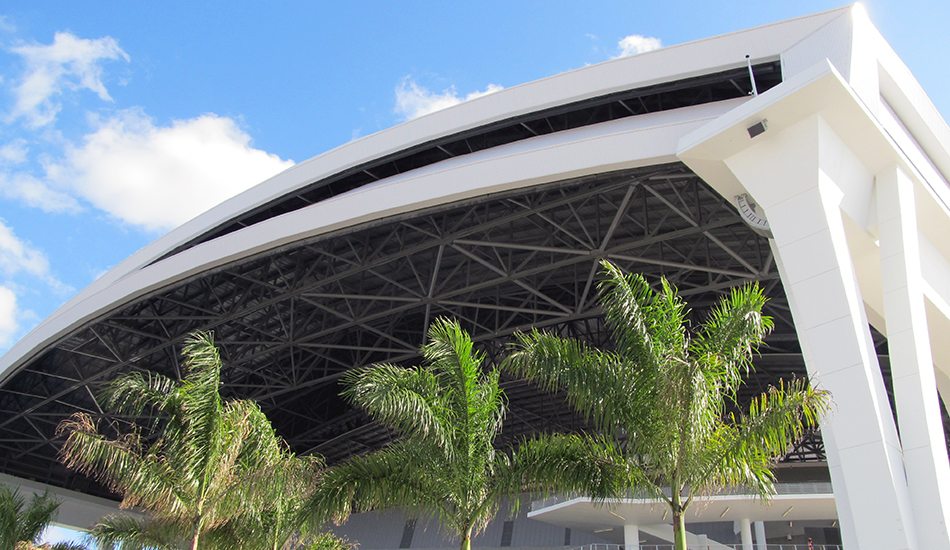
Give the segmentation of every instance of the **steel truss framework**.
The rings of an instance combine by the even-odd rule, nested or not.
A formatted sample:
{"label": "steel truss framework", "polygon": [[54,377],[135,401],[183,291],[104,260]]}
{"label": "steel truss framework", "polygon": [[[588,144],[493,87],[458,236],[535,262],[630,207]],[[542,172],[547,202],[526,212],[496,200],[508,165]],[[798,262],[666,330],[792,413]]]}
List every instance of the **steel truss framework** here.
{"label": "steel truss framework", "polygon": [[[0,388],[0,472],[105,496],[104,489],[58,464],[56,425],[73,412],[84,411],[108,421],[96,396],[102,385],[127,369],[148,369],[178,377],[180,343],[188,331],[213,330],[227,363],[223,392],[229,397],[254,398],[297,453],[321,453],[331,462],[387,444],[392,435],[340,401],[336,381],[348,369],[380,361],[414,363],[429,323],[438,316],[457,317],[492,363],[500,361],[513,332],[539,327],[609,346],[596,302],[599,259],[608,258],[655,281],[665,275],[682,291],[697,316],[731,286],[758,280],[771,298],[766,308],[777,324],[742,396],[743,401],[781,379],[805,373],[785,296],[767,241],[744,225],[733,208],[683,165],[675,164],[605,174],[494,195],[382,220],[265,253],[183,281],[128,304],[73,332],[24,366]],[[524,381],[508,379],[504,381],[510,407],[501,445],[540,430],[577,430],[585,426],[557,396],[541,394]],[[822,460],[825,454],[817,433],[791,454],[789,460]]]}

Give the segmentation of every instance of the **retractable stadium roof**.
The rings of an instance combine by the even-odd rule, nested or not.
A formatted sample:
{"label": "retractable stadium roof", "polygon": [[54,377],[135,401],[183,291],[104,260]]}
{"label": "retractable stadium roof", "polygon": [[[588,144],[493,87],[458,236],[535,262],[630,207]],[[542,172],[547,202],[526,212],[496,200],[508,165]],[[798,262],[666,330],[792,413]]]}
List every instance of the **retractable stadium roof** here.
{"label": "retractable stadium roof", "polygon": [[[99,495],[107,491],[58,464],[56,424],[77,410],[105,418],[97,391],[119,373],[140,368],[178,377],[180,343],[191,330],[213,330],[227,364],[222,392],[228,397],[256,399],[295,452],[323,454],[332,462],[385,445],[392,435],[340,401],[336,381],[348,369],[380,361],[412,364],[429,322],[438,316],[456,316],[492,362],[500,360],[513,332],[537,326],[609,346],[596,302],[599,259],[607,258],[654,281],[663,275],[677,285],[698,315],[733,285],[758,280],[771,297],[767,310],[777,321],[744,398],[785,377],[804,374],[803,360],[768,240],[747,225],[732,205],[675,157],[679,138],[748,100],[752,87],[745,55],[750,55],[758,92],[767,92],[817,55],[801,48],[810,36],[829,37],[835,46],[821,54],[844,68],[852,55],[841,36],[848,28],[851,8],[843,8],[614,60],[500,91],[357,140],[301,163],[206,212],[149,245],[89,286],[39,325],[0,360],[0,472]],[[510,406],[502,444],[539,430],[577,430],[585,426],[557,396],[543,395],[521,380],[505,380]],[[817,434],[791,453],[789,460],[824,460],[821,441]],[[877,335],[882,354],[887,343]]]}

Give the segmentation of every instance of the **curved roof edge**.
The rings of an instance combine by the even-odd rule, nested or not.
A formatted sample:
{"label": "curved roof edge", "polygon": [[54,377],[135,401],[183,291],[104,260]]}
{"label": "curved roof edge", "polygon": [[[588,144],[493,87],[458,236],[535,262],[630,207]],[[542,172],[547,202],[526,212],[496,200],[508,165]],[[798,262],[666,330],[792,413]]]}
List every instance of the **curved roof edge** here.
{"label": "curved roof edge", "polygon": [[637,55],[614,59],[505,89],[424,116],[345,144],[302,162],[236,196],[229,199],[171,231],[136,253],[97,280],[92,285],[107,285],[136,269],[149,264],[180,245],[242,213],[289,193],[303,186],[341,171],[436,139],[509,118],[612,93],[744,66],[747,54],[754,61],[776,58],[831,22],[849,14],[853,7],[848,6],[819,13],[663,48]]}
{"label": "curved roof edge", "polygon": [[526,140],[445,161],[391,178],[242,229],[127,273],[106,285],[90,285],[42,322],[0,359],[0,382],[57,340],[105,313],[158,290],[212,269],[302,240],[315,238],[371,221],[494,193],[611,171],[676,162],[676,150],[681,137],[744,103],[745,98],[617,120]]}

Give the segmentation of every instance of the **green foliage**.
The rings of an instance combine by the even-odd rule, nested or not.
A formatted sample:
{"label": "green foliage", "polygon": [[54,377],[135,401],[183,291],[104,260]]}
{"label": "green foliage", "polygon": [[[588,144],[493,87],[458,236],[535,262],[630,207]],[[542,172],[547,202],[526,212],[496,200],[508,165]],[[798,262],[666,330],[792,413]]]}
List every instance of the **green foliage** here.
{"label": "green foliage", "polygon": [[323,533],[316,536],[308,538],[298,550],[353,550],[357,545],[348,541],[347,539],[338,537],[330,533]]}
{"label": "green foliage", "polygon": [[[623,455],[627,489],[639,489],[667,502],[674,514],[674,531],[682,533],[682,515],[694,497],[726,487],[745,486],[765,499],[775,491],[770,466],[810,429],[816,426],[819,416],[829,409],[830,394],[812,387],[807,380],[796,380],[772,389],[755,400],[745,415],[727,414],[728,405],[733,405],[743,377],[752,367],[752,356],[772,327],[771,319],[761,314],[766,299],[757,284],[734,289],[718,303],[695,331],[688,330],[686,304],[664,278],[655,292],[641,275],[624,273],[606,260],[603,264],[606,278],[600,285],[602,308],[615,345],[614,350],[598,350],[581,342],[535,331],[519,335],[515,351],[505,362],[505,367],[551,391],[565,390],[569,403],[605,436],[600,444],[614,449],[608,453]],[[672,495],[664,495],[663,487],[672,487]],[[685,538],[677,536],[677,544],[685,544]]]}
{"label": "green foliage", "polygon": [[429,343],[421,348],[425,364],[408,369],[386,363],[351,372],[343,380],[344,396],[375,419],[394,428],[401,439],[382,450],[366,456],[355,457],[328,471],[307,508],[319,518],[331,516],[342,522],[350,513],[385,507],[405,506],[438,516],[444,529],[460,536],[462,550],[469,548],[471,536],[482,530],[496,513],[500,497],[517,495],[528,486],[555,487],[570,490],[578,488],[577,479],[586,489],[593,480],[609,477],[609,467],[616,471],[613,460],[607,460],[582,436],[553,436],[524,444],[525,453],[509,454],[496,450],[493,444],[501,429],[507,406],[496,369],[485,370],[468,334],[453,320],[437,319],[429,329]]}
{"label": "green foliage", "polygon": [[100,550],[112,550],[118,548],[125,550],[178,550],[187,546],[190,533],[186,526],[174,521],[152,518],[139,518],[126,515],[112,515],[100,519],[90,532],[91,536],[97,543]]}
{"label": "green foliage", "polygon": [[69,543],[45,544],[41,545],[37,544],[44,531],[55,519],[61,503],[52,493],[34,494],[28,499],[20,494],[19,488],[12,489],[0,483],[0,550],[30,550],[34,549],[69,550],[84,550],[84,546]]}
{"label": "green foliage", "polygon": [[444,525],[465,539],[478,532],[495,513],[496,500],[505,488],[498,486],[496,474],[507,466],[507,457],[491,445],[501,426],[505,411],[504,396],[498,384],[498,370],[481,372],[482,357],[472,351],[472,341],[456,322],[439,319],[429,329],[430,342],[421,349],[425,366],[408,369],[388,364],[376,365],[349,373],[343,380],[344,396],[375,419],[393,427],[402,438],[396,443],[371,455],[353,458],[328,472],[313,504],[316,509],[332,513],[340,521],[352,512],[388,506],[406,506],[435,509]]}
{"label": "green foliage", "polygon": [[135,425],[115,440],[103,436],[94,418],[81,412],[60,424],[59,431],[68,435],[60,454],[65,464],[97,479],[123,497],[122,507],[139,506],[151,514],[145,522],[122,516],[105,517],[92,531],[103,548],[110,549],[120,543],[123,550],[146,548],[176,548],[186,545],[195,550],[203,536],[209,536],[203,547],[211,548],[228,538],[224,530],[241,528],[246,541],[271,547],[262,518],[274,508],[270,504],[308,489],[323,465],[315,458],[295,457],[277,435],[259,407],[251,401],[224,401],[219,394],[221,361],[210,334],[194,333],[185,341],[183,379],[178,382],[154,373],[131,372],[117,379],[105,390],[107,408],[113,413],[137,417],[148,411],[156,419],[150,428],[161,427],[161,435],[150,444]]}
{"label": "green foliage", "polygon": [[85,545],[68,542],[61,542],[53,544],[47,543],[40,544],[38,545],[31,542],[19,542],[16,546],[16,550],[87,550]]}

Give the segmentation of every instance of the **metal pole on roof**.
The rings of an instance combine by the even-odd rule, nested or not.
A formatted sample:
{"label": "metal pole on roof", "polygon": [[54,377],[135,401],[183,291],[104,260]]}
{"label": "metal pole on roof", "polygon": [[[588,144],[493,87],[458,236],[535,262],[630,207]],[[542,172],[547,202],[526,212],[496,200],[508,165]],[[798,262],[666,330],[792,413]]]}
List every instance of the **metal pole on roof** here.
{"label": "metal pole on roof", "polygon": [[748,68],[750,78],[752,87],[752,92],[753,96],[758,96],[757,88],[753,71],[750,55],[747,54],[746,57]]}

